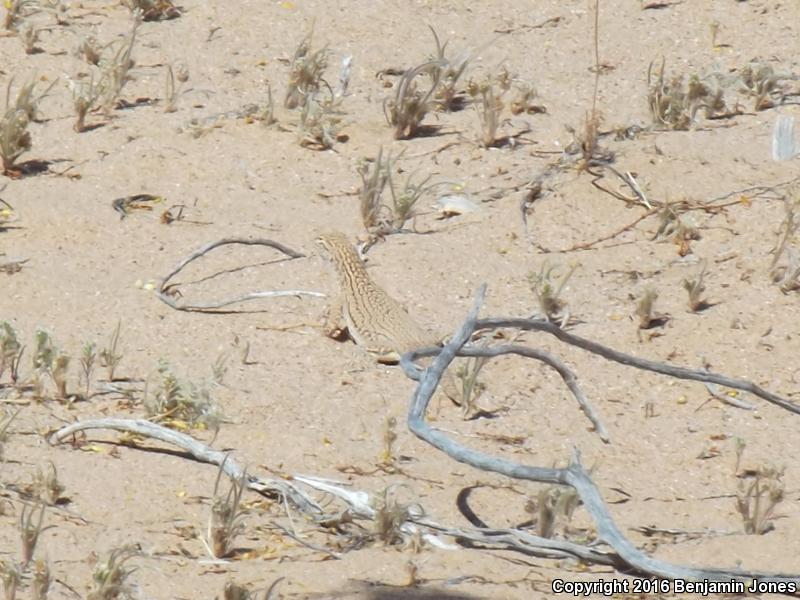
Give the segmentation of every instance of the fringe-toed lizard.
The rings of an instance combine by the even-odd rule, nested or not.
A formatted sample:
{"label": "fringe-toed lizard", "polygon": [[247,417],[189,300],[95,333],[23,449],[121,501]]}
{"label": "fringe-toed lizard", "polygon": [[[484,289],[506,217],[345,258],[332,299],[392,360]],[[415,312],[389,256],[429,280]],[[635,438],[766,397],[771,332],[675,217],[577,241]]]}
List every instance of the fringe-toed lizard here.
{"label": "fringe-toed lizard", "polygon": [[[378,362],[384,364],[396,364],[403,353],[420,348],[441,345],[440,340],[417,324],[404,308],[371,279],[355,248],[341,232],[331,232],[320,235],[315,241],[332,264],[338,277],[339,289],[338,297],[330,307],[324,327],[325,335],[334,338],[340,338],[345,330],[353,341],[375,357]],[[445,373],[441,388],[454,403],[459,404],[461,399],[451,374]]]}

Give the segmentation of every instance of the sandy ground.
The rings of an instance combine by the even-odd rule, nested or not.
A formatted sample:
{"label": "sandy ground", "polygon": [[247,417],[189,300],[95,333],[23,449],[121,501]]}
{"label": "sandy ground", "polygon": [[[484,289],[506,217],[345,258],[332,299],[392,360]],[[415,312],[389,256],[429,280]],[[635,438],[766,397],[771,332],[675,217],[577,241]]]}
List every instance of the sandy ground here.
{"label": "sandy ground", "polygon": [[[303,540],[336,550],[341,542],[294,514],[290,523],[281,504],[245,494],[246,519],[233,561],[210,562],[202,542],[217,471],[170,450],[148,451],[120,444],[120,434],[90,431],[78,446],[47,446],[46,434],[71,421],[106,416],[143,418],[143,382],[155,389],[162,360],[183,380],[207,389],[225,417],[213,444],[259,475],[315,474],[376,495],[397,487],[441,524],[471,526],[455,504],[460,491],[473,487],[468,505],[490,527],[511,527],[532,522],[528,507],[546,486],[513,481],[456,463],[411,435],[403,424],[413,385],[397,367],[376,365],[357,345],[326,339],[319,327],[327,298],[271,298],[238,305],[228,314],[179,313],[160,301],[149,286],[200,245],[226,237],[269,237],[307,255],[287,262],[271,249],[241,246],[221,248],[178,275],[183,302],[214,301],[257,290],[300,289],[334,293],[336,282],[312,242],[318,232],[335,229],[366,240],[358,208],[359,164],[383,148],[399,158],[395,168],[460,190],[479,206],[476,212],[439,220],[433,193],[422,198],[410,234],[388,236],[369,251],[370,274],[432,331],[451,332],[460,324],[480,283],[489,285],[483,316],[528,316],[540,310],[528,277],[549,265],[561,272],[578,265],[563,292],[576,334],[641,357],[745,378],[791,400],[800,390],[797,292],[783,293],[770,277],[771,263],[797,161],[772,161],[771,138],[777,115],[797,115],[791,94],[782,106],[754,112],[752,99],[729,84],[724,99],[742,114],[712,121],[700,114],[687,132],[653,128],[648,105],[647,65],[665,58],[667,75],[720,73],[733,78],[751,61],[762,61],[784,75],[800,73],[794,24],[800,20],[800,5],[772,0],[685,2],[648,10],[637,0],[612,0],[601,3],[599,108],[603,115],[600,149],[615,153],[614,169],[632,173],[649,200],[718,206],[681,215],[700,237],[682,246],[659,233],[656,214],[587,250],[565,250],[611,235],[647,212],[593,186],[634,197],[612,170],[598,167],[599,180],[562,154],[592,108],[594,11],[585,0],[480,3],[440,0],[357,2],[185,1],[180,18],[141,25],[133,51],[136,67],[121,96],[137,106],[88,115],[89,131],[77,134],[67,78],[92,69],[72,51],[88,34],[107,44],[130,31],[130,12],[113,2],[72,2],[61,25],[46,11],[26,19],[41,30],[38,53],[26,55],[16,35],[0,37],[0,86],[57,81],[31,128],[32,149],[20,159],[50,161],[48,171],[0,181],[13,220],[0,230],[0,261],[27,259],[19,272],[0,275],[0,313],[27,347],[20,371],[29,379],[35,329],[44,327],[72,358],[66,387],[73,396],[85,389],[78,361],[85,341],[103,347],[120,321],[120,386],[135,390],[130,398],[109,391],[106,369],[94,370],[90,397],[60,402],[49,378],[40,401],[0,380],[3,409],[21,411],[9,428],[0,477],[0,561],[20,560],[17,524],[36,472],[52,462],[64,487],[64,502],[48,509],[36,556],[49,559],[55,578],[50,598],[85,597],[97,558],[129,542],[142,546],[130,579],[134,598],[219,598],[227,580],[261,591],[282,577],[272,598],[551,598],[551,582],[621,577],[609,568],[488,549],[450,550],[369,542],[336,558],[297,542],[273,524],[296,530]],[[462,419],[458,408],[442,405],[435,424],[466,445],[528,465],[564,465],[578,447],[620,529],[650,555],[680,564],[790,573],[800,572],[800,472],[796,457],[798,416],[748,394],[751,411],[714,401],[704,386],[616,365],[539,334],[524,334],[518,341],[555,353],[570,366],[609,431],[611,443],[603,444],[554,372],[521,357],[492,360],[479,375],[486,388],[477,403],[496,418]],[[398,77],[375,73],[419,65],[436,51],[428,25],[449,41],[448,53],[476,50],[463,84],[505,66],[517,79],[533,82],[546,113],[512,115],[503,130],[515,143],[485,149],[478,144],[479,120],[474,108],[428,115],[429,135],[395,141],[382,109]],[[352,82],[341,107],[346,140],[323,152],[297,144],[298,113],[281,107],[292,53],[313,22],[315,47],[330,48],[328,79],[335,84],[341,59],[353,56]],[[766,535],[746,535],[736,504],[737,487],[753,480],[736,476],[737,450],[745,442],[738,473],[767,466],[784,469],[784,498]],[[164,112],[165,64],[186,63],[191,76],[174,112]],[[639,330],[635,304],[649,286],[659,291],[656,310],[670,316],[662,326]],[[121,219],[111,201],[140,192],[164,197],[164,203]],[[277,101],[275,125],[234,116],[245,104],[266,102],[268,82]],[[692,313],[682,283],[704,267],[708,309]],[[557,537],[593,539],[596,527],[580,507],[569,524],[557,525]],[[379,470],[387,418],[396,418],[395,470]],[[544,189],[522,224],[520,206],[527,182],[544,176]],[[158,217],[172,205],[184,205],[183,219],[166,225]],[[643,536],[643,526],[691,533]],[[218,384],[211,375],[221,357],[226,369]],[[796,92],[796,81],[783,79],[778,89]],[[211,444],[211,434],[197,429],[192,434]],[[193,137],[191,119],[207,126]]]}

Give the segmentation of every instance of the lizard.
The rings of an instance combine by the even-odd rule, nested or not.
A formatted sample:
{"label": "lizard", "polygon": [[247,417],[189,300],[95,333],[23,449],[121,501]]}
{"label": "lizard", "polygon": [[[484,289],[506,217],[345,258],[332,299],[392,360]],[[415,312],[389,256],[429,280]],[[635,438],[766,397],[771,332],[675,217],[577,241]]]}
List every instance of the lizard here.
{"label": "lizard", "polygon": [[[332,265],[338,278],[339,293],[329,309],[323,329],[327,336],[338,339],[346,333],[358,345],[374,356],[380,364],[396,364],[403,353],[420,348],[441,345],[440,340],[417,323],[407,311],[370,277],[362,260],[345,235],[339,232],[319,234],[315,242]],[[446,394],[455,404],[460,404],[460,398],[452,374],[446,373],[441,383]]]}

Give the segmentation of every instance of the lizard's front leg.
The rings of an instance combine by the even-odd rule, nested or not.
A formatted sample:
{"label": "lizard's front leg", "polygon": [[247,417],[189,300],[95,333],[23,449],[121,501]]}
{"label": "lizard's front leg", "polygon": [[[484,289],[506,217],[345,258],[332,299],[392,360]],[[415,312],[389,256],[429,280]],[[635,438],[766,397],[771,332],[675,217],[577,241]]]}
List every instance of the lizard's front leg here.
{"label": "lizard's front leg", "polygon": [[323,332],[328,337],[339,340],[347,336],[347,325],[343,313],[343,299],[341,295],[337,295],[333,302],[329,307],[324,317],[323,326]]}

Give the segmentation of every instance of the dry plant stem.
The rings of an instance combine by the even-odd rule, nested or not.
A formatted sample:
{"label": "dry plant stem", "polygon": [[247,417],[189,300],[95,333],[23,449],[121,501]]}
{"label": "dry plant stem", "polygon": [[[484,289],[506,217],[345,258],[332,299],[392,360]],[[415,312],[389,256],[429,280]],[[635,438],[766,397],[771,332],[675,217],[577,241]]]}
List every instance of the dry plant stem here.
{"label": "dry plant stem", "polygon": [[[478,320],[477,316],[483,301],[486,289],[485,285],[478,290],[474,304],[466,320],[453,337],[441,350],[431,366],[422,375],[412,398],[408,416],[408,428],[417,436],[457,461],[484,471],[496,472],[513,478],[569,486],[575,489],[594,522],[600,539],[611,547],[627,572],[676,579],[727,581],[733,579],[747,583],[752,578],[773,582],[800,582],[800,575],[779,575],[755,573],[732,569],[705,569],[671,564],[648,556],[636,548],[622,533],[614,522],[602,498],[599,490],[581,463],[579,450],[575,449],[568,468],[548,468],[529,466],[493,456],[465,447],[429,425],[425,420],[425,413],[443,373],[476,329],[503,327],[527,328],[519,325],[530,324],[530,319],[500,319]],[[419,375],[407,362],[419,353],[412,352],[404,355],[403,369],[408,376],[414,378]]]}
{"label": "dry plant stem", "polygon": [[202,304],[179,304],[169,293],[169,281],[190,263],[218,247],[231,244],[256,245],[272,247],[293,259],[304,257],[305,255],[277,242],[267,239],[226,238],[207,244],[193,252],[187,257],[181,260],[169,274],[162,279],[157,291],[158,298],[174,309],[184,311],[201,311],[219,309],[232,304],[259,298],[294,296],[326,297],[323,293],[303,290],[289,290],[254,292],[230,299],[217,302]]}
{"label": "dry plant stem", "polygon": [[86,600],[134,600],[133,587],[126,582],[129,577],[137,568],[126,568],[126,562],[142,553],[138,545],[130,544],[113,550],[103,559],[98,561],[94,568],[92,575],[92,584]]}
{"label": "dry plant stem", "polygon": [[[614,362],[676,378],[716,384],[748,392],[795,414],[800,414],[800,406],[749,381],[720,375],[707,371],[674,366],[633,356],[607,347],[595,342],[569,333],[554,324],[534,319],[494,318],[479,320],[477,329],[517,328],[522,330],[541,331],[553,335],[563,342],[580,348]],[[476,351],[464,352],[465,356],[477,355]]]}
{"label": "dry plant stem", "polygon": [[[92,420],[71,424],[56,431],[49,439],[51,444],[59,443],[81,431],[93,429],[108,429],[117,431],[134,433],[174,445],[184,450],[194,459],[200,462],[221,466],[223,472],[232,479],[240,478],[244,470],[240,465],[225,452],[217,451],[187,435],[145,420],[109,419]],[[317,503],[291,483],[285,480],[263,479],[249,474],[246,484],[248,488],[264,496],[286,498],[296,507],[303,512],[310,515],[321,514],[322,510]]]}
{"label": "dry plant stem", "polygon": [[635,220],[604,236],[589,242],[583,242],[562,250],[552,250],[549,252],[555,252],[560,253],[581,250],[588,250],[598,244],[612,239],[633,228],[639,223],[649,217],[659,212],[659,209],[653,209],[636,218]]}

